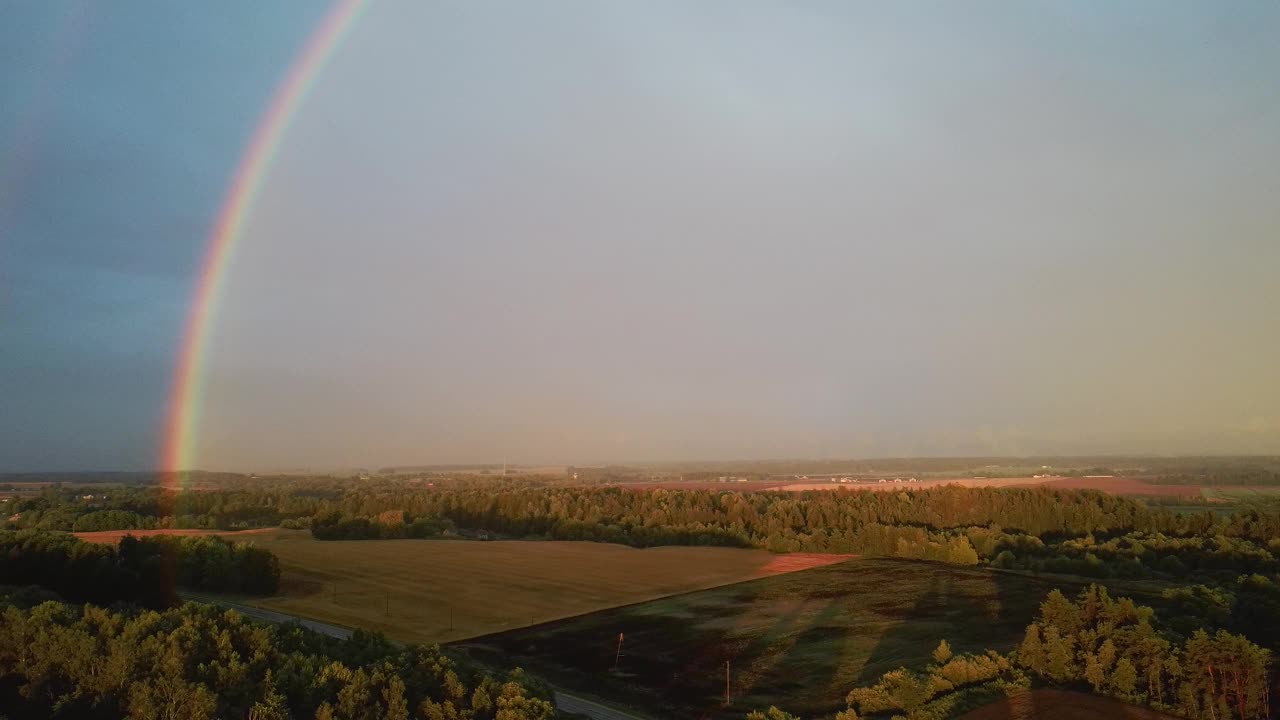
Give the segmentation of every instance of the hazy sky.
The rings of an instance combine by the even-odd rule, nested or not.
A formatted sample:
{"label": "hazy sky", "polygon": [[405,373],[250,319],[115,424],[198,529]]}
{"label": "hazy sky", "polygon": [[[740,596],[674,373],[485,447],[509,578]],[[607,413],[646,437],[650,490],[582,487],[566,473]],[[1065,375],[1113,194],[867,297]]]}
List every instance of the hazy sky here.
{"label": "hazy sky", "polygon": [[[319,79],[284,140],[231,268],[213,345],[198,455],[202,468],[253,469],[479,461],[550,462],[951,454],[1280,452],[1280,6],[1273,2],[603,2],[481,3],[374,0]],[[325,9],[323,4],[243,2],[208,4],[15,3],[0,11],[0,469],[151,468],[157,458],[174,355],[204,242],[234,166],[277,81]]]}

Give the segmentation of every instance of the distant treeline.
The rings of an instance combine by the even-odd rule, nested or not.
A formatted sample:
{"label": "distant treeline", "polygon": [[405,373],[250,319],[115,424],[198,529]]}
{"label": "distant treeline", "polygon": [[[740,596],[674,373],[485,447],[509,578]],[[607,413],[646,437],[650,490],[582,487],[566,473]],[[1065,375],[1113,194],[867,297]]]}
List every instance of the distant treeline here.
{"label": "distant treeline", "polygon": [[1096,578],[1213,577],[1229,582],[1242,573],[1273,573],[1280,569],[1280,512],[1249,508],[1222,518],[1210,512],[1182,513],[1094,491],[1055,490],[1041,487],[1003,489],[950,487],[880,492],[745,493],[705,490],[637,490],[587,487],[457,488],[425,492],[391,492],[346,498],[346,510],[331,510],[308,523],[319,539],[426,537],[451,531],[507,537],[609,542],[641,547],[664,545],[710,545],[763,548],[778,552],[802,551],[844,553],[923,559],[970,565],[984,562],[999,568],[1082,575]]}
{"label": "distant treeline", "polygon": [[356,517],[347,517],[336,511],[329,511],[311,519],[309,527],[314,537],[323,540],[348,540],[425,538],[438,536],[453,528],[453,523],[436,516],[429,516],[414,518],[400,510],[387,510],[372,518]]}
{"label": "distant treeline", "polygon": [[225,528],[274,525],[310,529],[318,539],[422,538],[448,534],[600,541],[643,547],[662,545],[709,545],[762,548],[777,552],[806,551],[862,554],[935,560],[961,564],[989,563],[1002,568],[1108,577],[1183,576],[1186,572],[1230,574],[1277,571],[1280,508],[1249,507],[1224,517],[1208,511],[1186,512],[1094,491],[1045,488],[905,488],[883,492],[740,493],[729,490],[636,490],[619,487],[549,486],[530,481],[452,481],[424,482],[376,480],[359,483],[297,481],[174,494],[152,489],[116,489],[104,499],[52,491],[17,501],[13,527],[77,530],[191,526]]}
{"label": "distant treeline", "polygon": [[233,530],[281,526],[310,527],[313,518],[335,512],[348,517],[371,517],[386,510],[406,509],[418,517],[426,513],[402,500],[461,487],[494,490],[542,486],[547,480],[536,478],[517,479],[464,477],[437,478],[429,484],[415,479],[379,479],[363,481],[346,478],[277,478],[255,479],[237,477],[197,490],[176,491],[153,486],[86,488],[50,487],[35,493],[9,498],[10,502],[0,505],[0,529],[30,529],[84,532],[105,530],[198,529]]}
{"label": "distant treeline", "polygon": [[273,595],[278,589],[280,571],[277,558],[267,550],[214,537],[124,537],[118,546],[85,542],[65,533],[27,532],[0,532],[0,583],[11,585],[38,585],[54,591],[70,600],[106,605],[125,601],[153,608],[170,607],[178,603],[177,587],[215,592],[255,595]]}
{"label": "distant treeline", "polygon": [[158,613],[128,608],[118,610],[49,602],[27,606],[41,594],[25,590],[0,594],[0,715],[16,718],[57,718],[200,720],[219,718],[349,720],[549,720],[555,716],[549,689],[516,670],[502,679],[457,663],[435,648],[393,646],[380,636],[357,631],[351,640],[337,641],[296,625],[268,626],[251,622],[234,612],[192,604]]}

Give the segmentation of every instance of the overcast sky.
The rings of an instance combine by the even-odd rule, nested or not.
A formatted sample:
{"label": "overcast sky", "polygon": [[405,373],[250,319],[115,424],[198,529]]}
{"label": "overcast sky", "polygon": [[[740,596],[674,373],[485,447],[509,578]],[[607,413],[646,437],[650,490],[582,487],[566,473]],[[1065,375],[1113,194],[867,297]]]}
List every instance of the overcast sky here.
{"label": "overcast sky", "polygon": [[[373,0],[299,110],[248,221],[213,335],[197,456],[201,468],[242,470],[479,461],[541,463],[730,458],[1069,453],[1280,453],[1280,6],[1273,2],[604,2],[480,3]],[[156,465],[173,363],[203,244],[238,158],[282,74],[325,10],[324,3],[236,3],[14,3],[0,11],[0,470],[146,468]]]}

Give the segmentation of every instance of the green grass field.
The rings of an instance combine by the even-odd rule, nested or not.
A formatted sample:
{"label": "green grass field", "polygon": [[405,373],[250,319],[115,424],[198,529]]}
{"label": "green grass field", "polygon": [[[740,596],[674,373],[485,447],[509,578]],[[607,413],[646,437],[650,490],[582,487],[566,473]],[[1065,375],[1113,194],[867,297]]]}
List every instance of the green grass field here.
{"label": "green grass field", "polygon": [[[868,558],[600,612],[581,617],[469,641],[461,645],[479,659],[499,659],[531,669],[566,687],[646,710],[652,717],[739,718],[748,710],[776,704],[803,717],[827,717],[843,707],[847,691],[899,666],[922,667],[940,639],[946,638],[957,652],[1010,649],[1019,641],[1045,595],[1056,586],[1074,594],[1081,582],[1065,578],[1041,578],[928,563]],[[730,662],[731,707],[724,708],[725,662]],[[621,659],[613,670],[619,634],[624,633]]]}
{"label": "green grass field", "polygon": [[272,530],[244,538],[277,554],[283,571],[280,596],[241,600],[247,604],[342,625],[382,631],[395,640],[424,643],[445,642],[529,625],[631,603],[745,580],[822,562],[822,557],[788,567],[781,558],[764,551],[705,547],[663,547],[642,550],[618,545],[585,542],[428,540],[316,541],[305,531]]}
{"label": "green grass field", "polygon": [[1247,487],[1240,486],[1228,487],[1218,487],[1206,486],[1201,488],[1201,495],[1210,500],[1227,503],[1236,503],[1254,500],[1275,500],[1280,499],[1280,486],[1266,486],[1260,485]]}

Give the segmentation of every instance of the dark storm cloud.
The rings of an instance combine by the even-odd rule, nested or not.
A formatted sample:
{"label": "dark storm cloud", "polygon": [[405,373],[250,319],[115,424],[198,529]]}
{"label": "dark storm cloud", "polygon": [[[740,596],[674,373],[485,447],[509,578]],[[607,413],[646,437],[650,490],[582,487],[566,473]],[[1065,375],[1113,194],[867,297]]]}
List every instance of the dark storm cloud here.
{"label": "dark storm cloud", "polygon": [[274,84],[322,3],[294,4],[289,11],[241,2],[201,8],[153,2],[115,6],[69,3],[19,3],[6,8],[0,27],[0,46],[6,49],[0,72],[0,173],[6,195],[0,199],[0,391],[6,406],[0,422],[0,469],[150,467],[154,461],[172,360],[204,240],[242,146]]}

